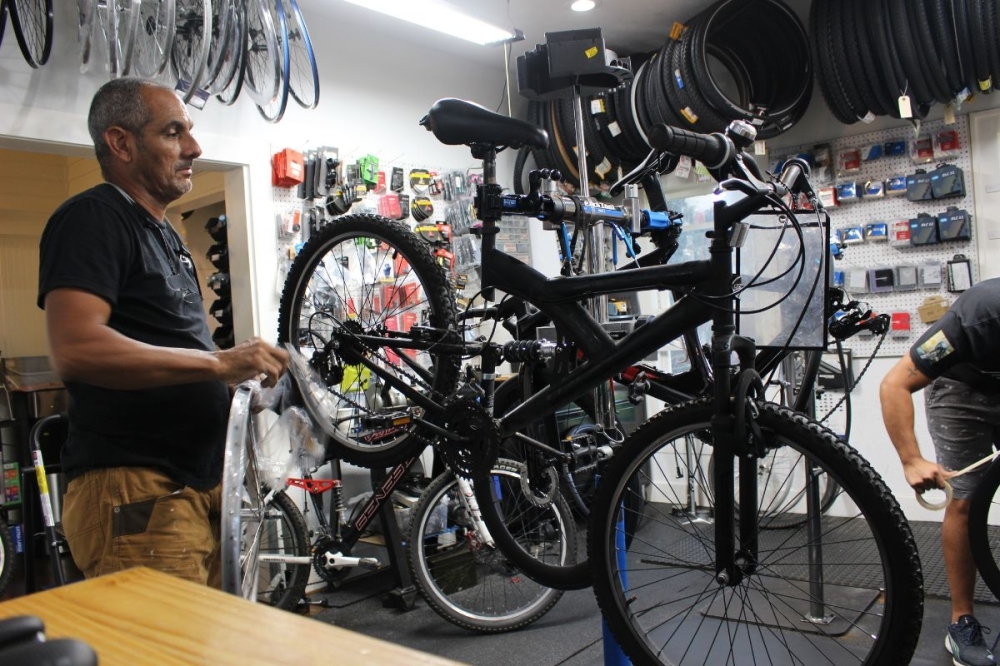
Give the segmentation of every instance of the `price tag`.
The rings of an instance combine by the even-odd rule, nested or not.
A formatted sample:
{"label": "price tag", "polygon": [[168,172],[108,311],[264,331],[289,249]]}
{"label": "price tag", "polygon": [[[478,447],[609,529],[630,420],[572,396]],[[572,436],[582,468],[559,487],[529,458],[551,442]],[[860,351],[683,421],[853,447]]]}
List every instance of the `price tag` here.
{"label": "price tag", "polygon": [[754,141],[754,155],[766,155],[766,141],[762,140]]}
{"label": "price tag", "polygon": [[954,101],[945,106],[944,113],[944,121],[945,125],[954,125],[956,122],[955,106]]}
{"label": "price tag", "polygon": [[679,159],[678,164],[673,173],[677,178],[685,179],[689,178],[693,166],[692,159],[688,156],[681,156]]}
{"label": "price tag", "polygon": [[908,95],[903,95],[898,98],[898,104],[900,116],[902,118],[912,118],[912,112],[910,99]]}

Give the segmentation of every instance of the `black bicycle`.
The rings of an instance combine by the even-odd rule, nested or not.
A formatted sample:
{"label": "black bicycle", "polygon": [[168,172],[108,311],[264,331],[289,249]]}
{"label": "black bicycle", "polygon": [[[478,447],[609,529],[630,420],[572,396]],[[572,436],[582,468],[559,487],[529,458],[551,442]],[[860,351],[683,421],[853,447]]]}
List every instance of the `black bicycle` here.
{"label": "black bicycle", "polygon": [[[582,362],[502,415],[493,416],[495,364],[500,360],[556,358],[566,350],[557,340],[500,344],[463,338],[447,276],[416,237],[400,224],[372,216],[345,216],[311,238],[292,268],[281,308],[281,335],[307,354],[328,389],[310,410],[341,458],[365,465],[386,465],[432,444],[454,472],[489,487],[491,466],[506,438],[544,450],[546,446],[519,431],[588,393],[687,331],[711,321],[712,396],[661,412],[624,441],[603,475],[591,510],[590,557],[595,589],[608,621],[628,653],[642,662],[814,662],[840,652],[866,664],[906,662],[912,654],[922,617],[922,578],[915,544],[906,520],[884,482],[845,441],[805,417],[762,401],[753,342],[736,335],[734,301],[745,292],[733,271],[733,257],[751,215],[766,214],[790,235],[800,236],[803,226],[782,197],[790,193],[811,192],[803,163],[791,160],[777,179],[764,176],[742,152],[753,132],[742,126],[727,134],[699,135],[662,126],[650,134],[657,149],[674,154],[686,154],[708,165],[724,189],[742,196],[715,205],[710,259],[600,274],[549,279],[497,249],[494,235],[504,213],[546,218],[567,216],[580,226],[629,213],[630,206],[597,205],[585,198],[540,194],[506,195],[496,180],[495,155],[502,147],[544,146],[547,138],[538,128],[458,100],[440,100],[422,123],[446,144],[468,145],[483,163],[484,181],[475,198],[482,241],[481,280],[490,301],[493,287],[533,305],[571,336]],[[840,484],[847,508],[838,516],[810,510],[806,523],[783,531],[761,529],[756,468],[758,459],[781,447]],[[685,292],[674,306],[616,341],[580,302],[593,296],[644,289],[679,289]],[[690,440],[709,444],[714,484],[700,486],[701,504],[711,507],[712,522],[698,522],[681,509],[663,471]],[[628,516],[636,487],[644,489],[644,521]],[[805,271],[805,257],[781,276],[797,286]],[[550,526],[538,532],[537,550],[544,550],[553,537]],[[478,355],[478,370],[460,371],[463,357]],[[656,214],[637,211],[638,226],[656,224]],[[819,494],[812,483],[806,498]]]}

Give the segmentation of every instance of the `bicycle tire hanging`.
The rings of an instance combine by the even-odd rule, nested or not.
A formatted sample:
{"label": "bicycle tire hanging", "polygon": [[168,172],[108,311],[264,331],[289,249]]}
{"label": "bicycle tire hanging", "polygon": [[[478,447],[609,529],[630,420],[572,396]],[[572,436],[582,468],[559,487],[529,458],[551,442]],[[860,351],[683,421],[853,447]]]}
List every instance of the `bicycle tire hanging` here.
{"label": "bicycle tire hanging", "polygon": [[901,0],[814,0],[810,9],[809,32],[820,91],[829,110],[841,123],[850,124],[883,115],[899,118],[925,118],[933,104],[962,104],[971,94],[992,94],[1000,74],[996,5],[992,0],[927,0],[920,2]]}
{"label": "bicycle tire hanging", "polygon": [[[584,125],[591,188],[599,192],[615,180],[618,168],[634,166],[650,152],[646,133],[659,122],[704,133],[723,130],[732,120],[745,120],[757,126],[758,138],[767,139],[786,131],[802,118],[810,102],[813,85],[813,69],[806,30],[794,13],[781,0],[721,0],[676,29],[669,40],[655,53],[631,55],[633,78],[617,88],[586,98],[584,108],[589,110]],[[571,111],[565,101],[530,102],[527,119],[547,130],[552,138],[548,151],[521,149],[514,170],[515,188],[522,188],[521,176],[530,154],[537,166],[561,170],[563,180],[576,189],[580,181],[573,149],[576,143]],[[781,50],[772,46],[781,42]]]}

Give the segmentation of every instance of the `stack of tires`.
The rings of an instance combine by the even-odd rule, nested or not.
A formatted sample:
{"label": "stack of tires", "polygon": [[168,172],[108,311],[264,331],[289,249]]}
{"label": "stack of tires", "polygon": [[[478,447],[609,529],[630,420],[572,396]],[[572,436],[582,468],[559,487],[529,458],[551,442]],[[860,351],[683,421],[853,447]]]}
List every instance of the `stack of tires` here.
{"label": "stack of tires", "polygon": [[[628,168],[645,158],[650,149],[646,136],[654,125],[661,123],[705,133],[723,130],[732,120],[745,120],[757,126],[759,138],[770,138],[787,130],[804,116],[814,87],[807,31],[794,13],[781,0],[721,0],[693,18],[655,53],[632,56],[633,78],[621,86],[584,100],[588,180],[597,191],[617,180],[620,166]],[[573,188],[579,184],[571,100],[530,103],[528,120],[548,130],[551,144],[547,150],[531,152],[537,166],[559,169]],[[515,183],[520,183],[528,151],[522,152],[515,173]]]}
{"label": "stack of tires", "polygon": [[810,12],[809,29],[819,87],[829,109],[840,122],[848,124],[882,115],[924,118],[933,104],[961,101],[973,93],[990,94],[1000,83],[1000,51],[996,0],[813,0]]}

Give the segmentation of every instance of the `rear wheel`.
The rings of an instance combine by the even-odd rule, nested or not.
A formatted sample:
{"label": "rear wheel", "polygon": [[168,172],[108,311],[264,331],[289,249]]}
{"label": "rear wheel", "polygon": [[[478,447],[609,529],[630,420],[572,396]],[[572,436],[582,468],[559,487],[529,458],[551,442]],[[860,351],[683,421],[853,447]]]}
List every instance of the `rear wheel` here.
{"label": "rear wheel", "polygon": [[[795,664],[840,663],[885,664],[910,663],[920,631],[923,604],[922,577],[916,545],[905,518],[887,486],[861,457],[833,433],[791,411],[761,402],[757,421],[768,448],[787,448],[838,482],[849,501],[838,515],[815,513],[812,529],[806,524],[780,531],[716,525],[716,497],[708,491],[698,501],[709,510],[705,516],[693,516],[684,510],[683,483],[675,485],[671,467],[686,438],[705,439],[715,410],[707,400],[662,412],[633,433],[610,464],[594,502],[589,544],[595,591],[606,620],[626,653],[638,664]],[[645,520],[631,535],[622,514],[636,476],[648,476],[650,487]],[[731,569],[718,573],[716,535],[732,540]]]}
{"label": "rear wheel", "polygon": [[997,562],[1000,557],[1000,519],[1000,466],[995,461],[987,469],[975,490],[970,506],[968,528],[970,545],[976,566],[984,582],[996,598],[1000,600],[1000,567]]}
{"label": "rear wheel", "polygon": [[[427,603],[446,620],[467,629],[489,633],[507,631],[525,626],[540,618],[551,609],[564,593],[540,585],[522,574],[500,549],[488,546],[477,531],[460,491],[458,478],[449,471],[435,478],[423,493],[413,512],[409,545],[409,562],[414,581]],[[496,477],[517,481],[519,477],[517,462],[499,459],[491,472]],[[552,504],[550,511],[557,522],[569,524],[569,508],[562,499]],[[510,527],[521,541],[534,543],[531,522],[521,522]],[[575,538],[568,534],[561,546],[569,551],[575,550]]]}

